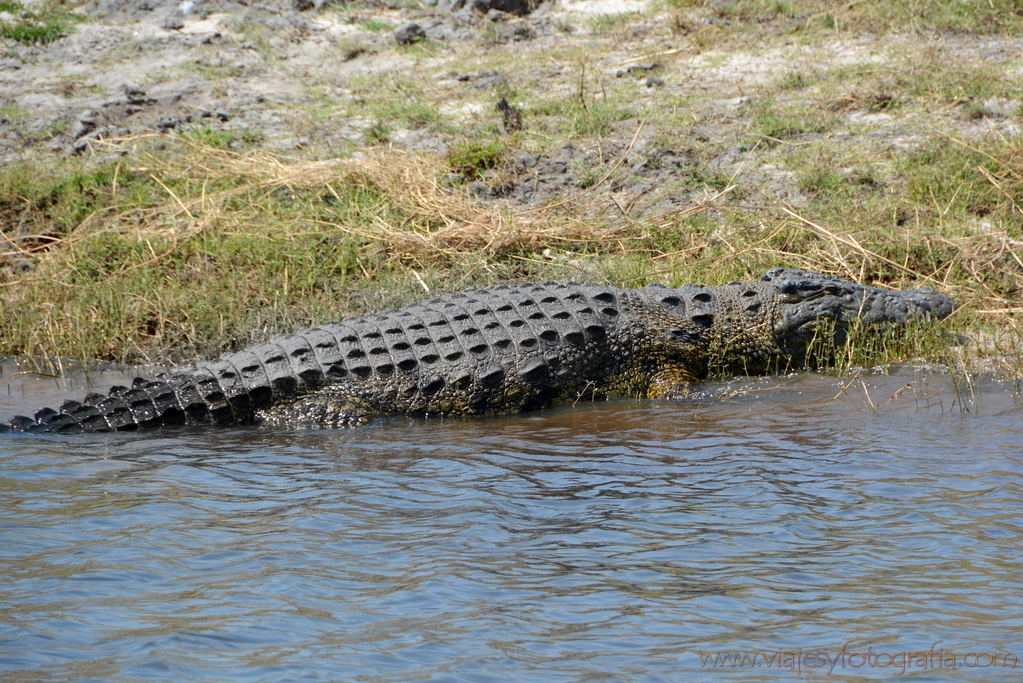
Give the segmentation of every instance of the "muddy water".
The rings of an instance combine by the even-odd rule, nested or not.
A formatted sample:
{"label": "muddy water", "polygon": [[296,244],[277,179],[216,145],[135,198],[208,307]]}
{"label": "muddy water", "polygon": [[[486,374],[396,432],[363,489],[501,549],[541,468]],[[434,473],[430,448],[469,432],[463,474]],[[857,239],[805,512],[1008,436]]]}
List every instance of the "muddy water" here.
{"label": "muddy water", "polygon": [[[636,681],[891,680],[897,673],[921,681],[1019,681],[1023,642],[1023,410],[1012,386],[988,380],[964,389],[939,372],[905,369],[855,380],[807,374],[710,386],[714,398],[681,403],[623,401],[565,407],[521,417],[464,421],[391,419],[348,431],[183,430],[76,438],[0,434],[0,679],[22,681]],[[64,390],[39,377],[10,375],[0,377],[0,410],[4,416],[46,403]],[[719,659],[724,653],[748,658],[734,667]]]}

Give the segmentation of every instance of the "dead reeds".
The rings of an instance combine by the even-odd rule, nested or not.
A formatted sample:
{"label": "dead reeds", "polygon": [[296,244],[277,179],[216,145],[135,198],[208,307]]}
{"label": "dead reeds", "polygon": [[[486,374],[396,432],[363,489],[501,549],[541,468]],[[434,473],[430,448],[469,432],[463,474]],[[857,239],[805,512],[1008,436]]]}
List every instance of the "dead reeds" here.
{"label": "dead reeds", "polygon": [[[975,223],[974,230],[942,230],[941,223],[882,230],[870,225],[851,225],[818,208],[730,203],[731,186],[672,212],[639,220],[614,211],[615,197],[598,186],[551,205],[526,209],[478,200],[464,189],[441,183],[441,159],[383,149],[352,158],[321,161],[289,160],[266,153],[239,154],[178,137],[132,140],[138,149],[135,163],[122,162],[96,176],[96,187],[83,194],[94,203],[73,228],[43,244],[15,250],[39,261],[26,275],[7,275],[0,284],[2,353],[132,361],[210,354],[290,327],[412,300],[425,290],[432,293],[509,278],[601,279],[622,284],[716,282],[754,278],[768,268],[780,265],[823,271],[876,286],[932,286],[952,294],[965,306],[952,325],[981,320],[987,356],[1002,354],[1019,334],[1019,292],[1023,284],[1023,242],[1004,224]],[[1006,155],[978,176],[1008,203],[1013,201],[1019,156]],[[905,354],[905,345],[890,345],[879,353]],[[144,149],[157,139],[159,151]]]}

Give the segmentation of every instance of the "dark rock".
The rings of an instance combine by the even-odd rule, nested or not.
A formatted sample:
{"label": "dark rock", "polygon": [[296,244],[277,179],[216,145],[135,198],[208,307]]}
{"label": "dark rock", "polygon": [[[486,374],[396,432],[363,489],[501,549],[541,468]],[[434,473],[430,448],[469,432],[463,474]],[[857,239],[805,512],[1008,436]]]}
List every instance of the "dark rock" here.
{"label": "dark rock", "polygon": [[166,16],[160,24],[161,28],[168,30],[181,30],[184,26],[184,13],[179,9],[175,9]]}
{"label": "dark rock", "polygon": [[510,14],[521,16],[525,16],[534,10],[538,4],[532,0],[473,0],[472,6],[476,11],[486,14],[492,10],[496,10]]}
{"label": "dark rock", "polygon": [[496,103],[496,108],[502,113],[503,121],[503,126],[506,132],[510,133],[522,130],[524,127],[521,111],[507,102],[506,98],[502,98]]}
{"label": "dark rock", "polygon": [[492,10],[496,10],[509,14],[520,16],[524,16],[530,13],[540,4],[534,0],[439,0],[437,6],[437,12],[454,14],[465,8],[470,8],[476,12],[486,15]]}
{"label": "dark rock", "polygon": [[519,174],[523,174],[529,169],[536,167],[540,159],[540,154],[528,152],[523,150],[518,150],[512,156],[512,168],[514,173]]}
{"label": "dark rock", "polygon": [[662,65],[656,62],[648,65],[633,65],[624,70],[616,72],[616,77],[634,77],[638,78],[647,75],[649,72],[661,69]]}
{"label": "dark rock", "polygon": [[159,121],[153,124],[153,128],[162,133],[166,133],[176,128],[182,121],[175,117],[170,118]]}
{"label": "dark rock", "polygon": [[536,32],[530,27],[522,24],[520,22],[498,24],[493,32],[491,39],[493,43],[505,43],[524,40],[530,40],[536,37]]}
{"label": "dark rock", "polygon": [[459,33],[452,27],[439,20],[433,20],[423,27],[423,31],[428,38],[439,41],[452,41],[459,38]]}
{"label": "dark rock", "polygon": [[513,20],[515,15],[496,9],[490,9],[486,14],[486,18],[490,21],[497,22]]}
{"label": "dark rock", "polygon": [[90,150],[92,142],[98,140],[105,129],[97,129],[73,141],[67,148],[64,153],[66,157],[78,156]]}
{"label": "dark rock", "polygon": [[437,13],[448,14],[453,14],[464,8],[466,6],[467,0],[438,0],[436,7]]}
{"label": "dark rock", "polygon": [[414,22],[410,22],[396,29],[394,35],[396,42],[400,45],[408,45],[420,42],[426,39],[426,34],[420,25]]}
{"label": "dark rock", "polygon": [[141,105],[152,104],[152,101],[147,98],[145,90],[126,84],[121,86],[121,89],[125,94],[128,104],[133,105]]}
{"label": "dark rock", "polygon": [[99,115],[95,110],[88,109],[82,112],[79,116],[75,127],[71,133],[71,140],[76,141],[94,131],[98,127]]}

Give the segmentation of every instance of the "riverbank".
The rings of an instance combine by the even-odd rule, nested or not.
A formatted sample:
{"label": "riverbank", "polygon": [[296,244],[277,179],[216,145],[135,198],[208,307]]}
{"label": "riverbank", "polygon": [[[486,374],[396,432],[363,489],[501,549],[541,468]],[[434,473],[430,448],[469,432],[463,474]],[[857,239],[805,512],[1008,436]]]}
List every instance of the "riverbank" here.
{"label": "riverbank", "polygon": [[[225,2],[129,13],[115,2],[84,5],[61,38],[30,44],[4,39],[0,120],[0,355],[124,362],[185,361],[226,351],[298,326],[389,307],[471,286],[526,279],[592,280],[628,286],[747,280],[778,264],[823,271],[881,287],[933,286],[957,298],[964,306],[941,326],[849,349],[847,363],[917,359],[1018,370],[1023,257],[1020,87],[1023,20],[1006,2],[976,7],[895,3],[882,11],[859,4],[734,2],[612,3],[585,0],[517,15],[451,6],[386,8],[372,4],[244,7]],[[6,22],[36,21],[44,4],[27,4]],[[395,38],[412,21],[424,36],[403,46]],[[947,344],[949,333],[972,338],[966,346]],[[50,13],[71,12],[65,3],[47,3]]]}

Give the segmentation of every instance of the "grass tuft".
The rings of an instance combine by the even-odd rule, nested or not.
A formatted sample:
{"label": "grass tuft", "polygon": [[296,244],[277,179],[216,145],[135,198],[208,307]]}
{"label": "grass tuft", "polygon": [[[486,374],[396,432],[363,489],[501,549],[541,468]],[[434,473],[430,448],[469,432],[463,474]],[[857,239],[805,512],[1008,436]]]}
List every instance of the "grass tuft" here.
{"label": "grass tuft", "polygon": [[6,0],[0,3],[0,12],[4,12],[17,16],[12,20],[0,20],[0,38],[5,38],[26,45],[51,43],[71,33],[76,23],[83,19],[65,10],[60,0],[52,0],[48,2],[36,3],[28,7],[19,2]]}
{"label": "grass tuft", "polygon": [[[594,280],[630,286],[747,280],[774,266],[802,267],[888,288],[931,286],[955,296],[963,307],[948,322],[901,331],[850,331],[851,344],[814,362],[843,368],[922,357],[938,362],[1003,364],[1019,373],[1023,280],[1023,138],[1017,132],[1021,79],[1011,36],[1023,35],[1023,14],[1017,1],[826,3],[821,0],[666,0],[674,17],[631,14],[592,19],[584,43],[538,40],[497,45],[469,58],[458,46],[374,47],[387,67],[349,70],[309,83],[308,144],[281,156],[269,152],[261,131],[199,125],[170,135],[97,142],[96,157],[13,164],[0,170],[0,354],[134,361],[182,359],[211,355],[299,325],[395,305],[423,296],[510,279]],[[63,122],[35,122],[29,111],[8,103],[0,117],[20,142],[56,137]],[[495,96],[514,99],[525,126],[508,135],[499,133]],[[281,65],[258,21],[243,29],[272,69]],[[236,76],[237,66],[214,67],[198,53],[190,68],[209,80]],[[439,151],[410,154],[389,150],[392,144]],[[508,204],[479,200],[471,191],[512,199]],[[362,54],[355,44],[337,46],[347,60]],[[618,78],[633,69],[644,74],[658,65],[651,78]],[[343,141],[319,133],[342,127]],[[65,11],[65,2],[31,5]],[[385,25],[367,21],[362,28],[381,32]]]}

